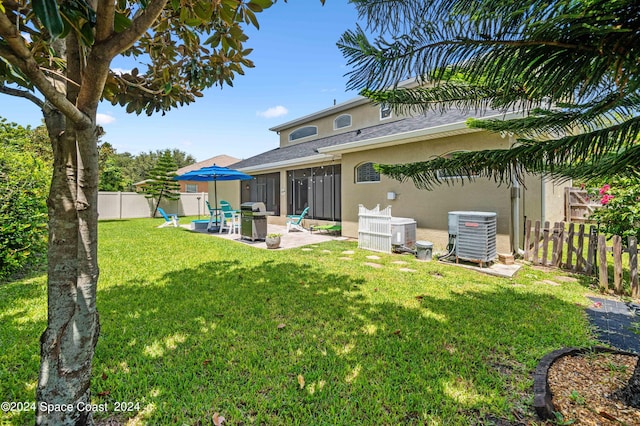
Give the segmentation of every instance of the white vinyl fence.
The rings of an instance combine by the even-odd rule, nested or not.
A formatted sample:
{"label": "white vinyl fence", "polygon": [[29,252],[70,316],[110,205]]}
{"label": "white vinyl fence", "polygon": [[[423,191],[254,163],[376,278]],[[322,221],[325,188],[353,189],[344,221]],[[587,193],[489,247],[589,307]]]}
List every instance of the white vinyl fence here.
{"label": "white vinyl fence", "polygon": [[[98,212],[100,220],[113,219],[143,218],[152,216],[154,204],[154,200],[146,198],[143,193],[129,192],[104,192],[100,191],[98,197]],[[169,214],[177,214],[180,216],[192,216],[201,215],[208,218],[209,214],[205,202],[208,198],[208,193],[181,193],[180,200],[162,200],[159,206]]]}
{"label": "white vinyl fence", "polygon": [[391,205],[381,210],[379,204],[373,209],[368,209],[359,204],[358,247],[364,249],[375,251],[390,253],[392,248],[391,215]]}

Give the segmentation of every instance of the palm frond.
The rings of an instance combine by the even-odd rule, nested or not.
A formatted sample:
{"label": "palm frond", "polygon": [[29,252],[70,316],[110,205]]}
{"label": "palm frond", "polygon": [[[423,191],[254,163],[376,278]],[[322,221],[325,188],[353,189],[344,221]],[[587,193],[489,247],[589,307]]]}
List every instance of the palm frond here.
{"label": "palm frond", "polygon": [[[338,44],[353,70],[349,74],[349,88],[358,89],[375,102],[384,102],[401,112],[454,108],[466,110],[488,108],[499,110],[522,108],[525,117],[511,120],[469,120],[468,126],[496,132],[515,133],[518,143],[510,149],[473,152],[406,165],[380,165],[380,172],[401,180],[412,179],[417,186],[425,188],[441,183],[440,174],[488,177],[505,184],[524,177],[523,173],[537,172],[558,176],[573,170],[584,176],[623,171],[626,166],[637,164],[637,156],[626,157],[636,152],[636,142],[640,133],[640,47],[640,3],[630,0],[592,0],[588,2],[565,0],[510,2],[503,0],[366,1],[354,1],[359,11],[381,34],[371,43],[360,29],[345,34]],[[410,76],[425,87],[411,89],[397,88],[396,84]],[[393,16],[392,23],[384,25],[387,16]],[[603,156],[611,156],[614,160],[598,160]]]}

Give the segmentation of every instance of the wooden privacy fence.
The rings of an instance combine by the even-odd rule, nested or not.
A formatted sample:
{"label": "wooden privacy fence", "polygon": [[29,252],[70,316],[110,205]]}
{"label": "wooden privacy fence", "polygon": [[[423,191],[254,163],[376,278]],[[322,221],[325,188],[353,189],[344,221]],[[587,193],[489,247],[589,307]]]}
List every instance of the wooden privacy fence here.
{"label": "wooden privacy fence", "polygon": [[638,276],[637,237],[629,237],[627,248],[623,248],[621,236],[612,237],[612,246],[607,246],[606,236],[598,234],[596,226],[592,224],[587,231],[584,223],[577,226],[572,222],[566,229],[564,222],[556,222],[552,229],[548,221],[542,226],[541,222],[537,221],[532,225],[531,220],[527,220],[525,226],[525,244],[524,259],[538,265],[556,267],[588,275],[598,275],[600,286],[605,290],[609,288],[609,273],[607,259],[607,253],[612,253],[614,262],[613,269],[613,289],[618,294],[622,294],[623,270],[623,253],[628,253],[629,277],[632,297],[640,297],[639,281]]}
{"label": "wooden privacy fence", "polygon": [[577,188],[565,188],[565,219],[569,222],[583,222],[589,219],[589,216],[597,209],[602,207],[602,205],[598,199],[591,198],[586,190]]}

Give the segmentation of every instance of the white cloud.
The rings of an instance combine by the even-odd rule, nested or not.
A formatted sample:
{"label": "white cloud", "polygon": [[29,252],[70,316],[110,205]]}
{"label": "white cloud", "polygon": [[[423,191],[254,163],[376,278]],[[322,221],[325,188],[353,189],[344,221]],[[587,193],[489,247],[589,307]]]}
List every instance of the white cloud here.
{"label": "white cloud", "polygon": [[118,75],[127,74],[131,72],[131,69],[115,68],[110,69],[116,74]]}
{"label": "white cloud", "polygon": [[283,106],[278,105],[280,106],[271,107],[264,111],[258,111],[255,115],[260,116],[266,118],[273,118],[283,116],[287,114],[288,114],[288,109]]}
{"label": "white cloud", "polygon": [[99,113],[96,116],[96,120],[97,124],[102,125],[110,124],[116,121],[116,118],[111,115]]}

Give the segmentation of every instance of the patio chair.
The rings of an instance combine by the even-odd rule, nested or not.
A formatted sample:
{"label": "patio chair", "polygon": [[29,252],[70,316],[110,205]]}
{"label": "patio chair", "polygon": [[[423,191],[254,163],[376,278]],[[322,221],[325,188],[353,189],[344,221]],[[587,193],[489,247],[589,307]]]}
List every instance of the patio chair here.
{"label": "patio chair", "polygon": [[214,209],[211,206],[208,200],[205,200],[206,205],[210,213],[210,215],[214,213]]}
{"label": "patio chair", "polygon": [[174,227],[178,227],[178,222],[179,218],[178,218],[177,214],[170,214],[168,215],[162,208],[158,208],[157,211],[161,214],[165,221],[165,222],[158,226],[158,228],[160,228],[173,225]]}
{"label": "patio chair", "polygon": [[341,234],[341,230],[342,230],[341,224],[337,223],[333,223],[335,224],[319,225],[314,225],[310,226],[310,230],[312,234],[314,231],[318,231],[318,232],[322,231],[327,233],[328,234],[333,235],[337,235]]}
{"label": "patio chair", "polygon": [[219,211],[211,206],[208,200],[205,200],[206,205],[209,211],[210,217],[209,222],[207,226],[207,230],[210,232],[215,230],[218,226],[220,221],[219,215]]}
{"label": "patio chair", "polygon": [[287,227],[287,232],[290,232],[291,229],[295,229],[303,232],[307,232],[309,231],[302,226],[302,222],[305,217],[308,213],[309,207],[306,207],[300,215],[287,215],[286,225]]}
{"label": "patio chair", "polygon": [[221,219],[219,233],[222,233],[223,230],[228,230],[228,233],[231,234],[238,231],[240,226],[240,216],[239,211],[232,209],[230,203],[226,201],[223,200],[219,201],[221,213]]}

